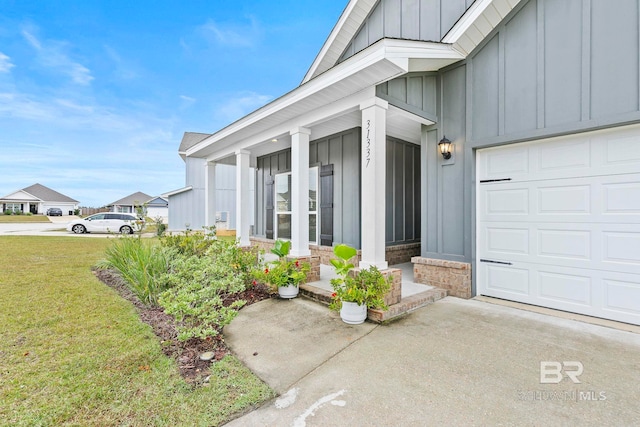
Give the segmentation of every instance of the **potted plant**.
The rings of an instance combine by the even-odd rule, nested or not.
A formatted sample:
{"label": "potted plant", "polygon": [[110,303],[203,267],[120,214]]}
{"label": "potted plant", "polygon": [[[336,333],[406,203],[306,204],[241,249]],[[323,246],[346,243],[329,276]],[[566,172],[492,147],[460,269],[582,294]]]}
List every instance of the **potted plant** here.
{"label": "potted plant", "polygon": [[388,307],[384,301],[384,296],[391,288],[391,278],[385,278],[375,265],[367,269],[362,269],[356,273],[352,272],[354,266],[350,261],[357,253],[356,249],[342,243],[334,248],[334,254],[339,258],[330,260],[339,277],[331,280],[333,291],[330,308],[340,312],[340,316],[345,323],[352,324],[361,324],[366,320],[368,308],[378,308],[387,309]]}
{"label": "potted plant", "polygon": [[264,269],[256,269],[253,274],[256,279],[271,286],[273,292],[277,291],[280,297],[288,299],[296,297],[299,291],[299,284],[305,281],[306,276],[310,269],[309,263],[302,263],[297,260],[288,260],[287,257],[289,253],[291,242],[289,241],[277,240],[271,252],[278,256],[278,260],[269,262],[265,265]]}

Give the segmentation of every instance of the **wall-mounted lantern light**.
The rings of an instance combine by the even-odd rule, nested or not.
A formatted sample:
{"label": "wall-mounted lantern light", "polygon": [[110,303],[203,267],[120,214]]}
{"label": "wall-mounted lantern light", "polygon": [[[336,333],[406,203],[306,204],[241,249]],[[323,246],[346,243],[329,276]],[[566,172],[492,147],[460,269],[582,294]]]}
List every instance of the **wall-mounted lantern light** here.
{"label": "wall-mounted lantern light", "polygon": [[446,138],[446,136],[443,136],[443,137],[438,144],[438,147],[444,159],[447,160],[451,158],[451,148],[452,144],[451,141]]}

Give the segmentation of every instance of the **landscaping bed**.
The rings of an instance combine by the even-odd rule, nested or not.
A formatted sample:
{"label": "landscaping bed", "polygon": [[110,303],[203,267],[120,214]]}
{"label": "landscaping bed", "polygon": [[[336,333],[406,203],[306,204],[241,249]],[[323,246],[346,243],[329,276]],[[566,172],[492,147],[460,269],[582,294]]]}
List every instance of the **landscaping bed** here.
{"label": "landscaping bed", "polygon": [[[94,269],[94,273],[98,279],[118,292],[120,296],[129,301],[134,305],[142,321],[151,326],[155,334],[160,340],[164,354],[175,359],[178,365],[180,373],[187,382],[198,385],[203,383],[210,374],[210,365],[216,361],[220,360],[230,352],[219,329],[219,336],[214,338],[208,337],[207,339],[191,338],[185,341],[179,341],[175,318],[165,313],[161,307],[154,307],[143,304],[124,282],[117,273],[108,269]],[[242,292],[229,297],[225,300],[225,305],[229,305],[237,300],[244,300],[249,305],[271,297],[268,287],[258,283],[253,289]],[[200,360],[200,355],[206,352],[212,352],[216,355],[211,361]]]}

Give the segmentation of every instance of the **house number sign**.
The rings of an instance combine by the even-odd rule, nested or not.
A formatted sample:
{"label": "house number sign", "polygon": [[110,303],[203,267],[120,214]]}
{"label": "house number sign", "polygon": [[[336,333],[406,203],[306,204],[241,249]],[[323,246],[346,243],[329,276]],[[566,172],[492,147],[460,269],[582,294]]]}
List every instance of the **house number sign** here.
{"label": "house number sign", "polygon": [[365,159],[366,157],[366,166],[364,167],[368,168],[371,158],[371,147],[370,149],[371,143],[370,136],[371,120],[367,120],[366,125],[366,154]]}

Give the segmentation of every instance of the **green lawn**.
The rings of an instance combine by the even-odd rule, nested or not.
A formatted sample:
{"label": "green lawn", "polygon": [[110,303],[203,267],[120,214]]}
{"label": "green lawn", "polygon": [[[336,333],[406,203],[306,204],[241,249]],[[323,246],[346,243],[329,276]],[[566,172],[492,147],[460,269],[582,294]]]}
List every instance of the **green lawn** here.
{"label": "green lawn", "polygon": [[41,215],[6,215],[0,214],[0,223],[32,223],[36,222],[43,223],[49,223],[50,221],[47,216]]}
{"label": "green lawn", "polygon": [[112,425],[141,426],[155,425],[178,426],[219,425],[234,413],[244,410],[273,396],[273,392],[233,357],[227,357],[213,366],[210,387],[193,388],[180,377],[175,361],[163,355],[159,342],[149,327],[140,321],[132,305],[94,277],[89,269],[101,256],[111,239],[81,239],[70,237],[0,236],[0,382],[0,425],[46,426],[63,425],[99,426]]}

